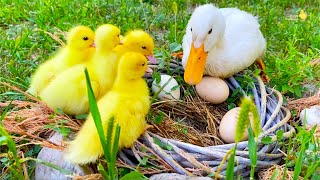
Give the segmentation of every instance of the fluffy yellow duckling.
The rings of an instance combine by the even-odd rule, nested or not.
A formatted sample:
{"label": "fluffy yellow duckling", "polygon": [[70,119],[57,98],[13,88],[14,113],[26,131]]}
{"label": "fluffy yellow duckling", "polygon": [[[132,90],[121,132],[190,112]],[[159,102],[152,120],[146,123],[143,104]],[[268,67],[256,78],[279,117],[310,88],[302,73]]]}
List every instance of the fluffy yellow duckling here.
{"label": "fluffy yellow duckling", "polygon": [[59,52],[50,59],[39,66],[31,78],[31,83],[29,88],[27,92],[35,96],[38,96],[42,90],[46,87],[53,78],[57,76],[57,74],[74,65],[82,63],[88,60],[93,55],[95,51],[94,44],[94,33],[89,27],[83,26],[76,26],[70,30],[67,36],[67,45],[59,50]]}
{"label": "fluffy yellow duckling", "polygon": [[[89,103],[87,95],[87,89],[84,71],[86,65],[78,65],[68,69],[57,76],[43,91],[40,96],[45,103],[50,107],[54,109],[59,108],[69,115],[75,115],[87,113],[89,110]],[[96,52],[91,60],[86,64],[90,75],[92,87],[97,98],[101,92],[105,91],[105,89],[110,89],[114,81],[116,73],[115,68],[117,60],[117,55],[111,50],[120,43],[120,30],[115,25],[106,24],[105,25],[99,26],[96,31],[96,37],[95,41],[96,45]]]}
{"label": "fluffy yellow duckling", "polygon": [[[145,130],[147,126],[145,119],[150,107],[149,94],[148,86],[143,78],[142,78],[147,69],[147,59],[142,54],[133,52],[128,52],[121,57],[118,68],[118,72],[116,80],[111,90],[98,101],[98,106],[101,116],[102,123],[106,132],[107,130],[107,125],[110,118],[114,116],[115,124],[119,124],[121,128],[119,142],[119,149],[124,147],[128,148],[134,145],[134,143]],[[65,159],[71,162],[79,164],[84,164],[96,161],[99,156],[103,155],[103,151],[93,118],[92,118],[91,113],[74,140],[71,141],[66,152]]]}
{"label": "fluffy yellow duckling", "polygon": [[153,56],[154,42],[151,36],[147,33],[141,30],[134,30],[130,32],[124,37],[123,38],[123,44],[117,46],[114,50],[118,55],[119,56],[120,56],[126,52],[137,52],[141,53],[147,57],[150,62],[154,64],[157,62],[155,57]]}

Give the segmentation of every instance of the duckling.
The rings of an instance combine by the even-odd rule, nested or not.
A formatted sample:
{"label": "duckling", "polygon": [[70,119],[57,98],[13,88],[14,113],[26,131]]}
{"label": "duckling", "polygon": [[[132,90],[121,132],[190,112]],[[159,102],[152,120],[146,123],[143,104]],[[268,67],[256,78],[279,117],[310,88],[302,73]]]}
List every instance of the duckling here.
{"label": "duckling", "polygon": [[124,38],[123,36],[123,44],[117,46],[114,50],[117,54],[119,56],[120,56],[126,52],[137,52],[141,53],[147,57],[150,62],[150,63],[155,64],[157,63],[157,61],[155,57],[153,56],[154,44],[153,38],[147,33],[141,30],[132,30],[134,31],[130,31]]}
{"label": "duckling", "polygon": [[[132,52],[128,52],[122,56],[119,63],[117,77],[111,90],[100,99],[97,104],[101,115],[102,123],[104,127],[104,131],[107,131],[107,125],[109,120],[113,115],[115,124],[119,124],[121,128],[119,142],[119,149],[132,147],[134,143],[145,130],[147,128],[147,124],[145,118],[150,108],[149,93],[148,87],[144,79],[142,78],[147,69],[147,58],[140,53]],[[103,151],[92,115],[90,114],[88,118],[74,140],[69,143],[65,156],[65,159],[73,163],[84,164],[96,161],[99,156],[103,155]]]}
{"label": "duckling", "polygon": [[84,62],[91,58],[95,51],[94,44],[94,39],[95,35],[93,31],[89,27],[83,26],[76,26],[70,30],[67,36],[67,46],[63,47],[50,59],[39,66],[31,78],[31,83],[29,89],[26,91],[35,96],[38,96],[40,93],[49,83],[52,80],[61,72],[68,68],[73,66]]}
{"label": "duckling", "polygon": [[40,96],[45,103],[50,107],[54,109],[59,108],[65,113],[71,115],[77,115],[87,113],[89,110],[89,103],[87,93],[86,79],[84,74],[84,70],[86,66],[90,75],[92,87],[97,99],[103,91],[104,92],[110,89],[114,81],[116,75],[117,55],[111,50],[120,43],[120,30],[115,25],[106,24],[98,27],[96,31],[96,36],[95,40],[96,46],[96,52],[91,59],[86,64],[78,65],[68,69],[57,76],[43,91]]}

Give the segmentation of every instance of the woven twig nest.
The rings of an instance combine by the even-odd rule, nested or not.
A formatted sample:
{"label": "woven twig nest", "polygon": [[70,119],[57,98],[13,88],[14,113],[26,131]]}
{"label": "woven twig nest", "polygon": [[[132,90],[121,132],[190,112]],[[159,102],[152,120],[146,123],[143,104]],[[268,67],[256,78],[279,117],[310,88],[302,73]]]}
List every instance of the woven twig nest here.
{"label": "woven twig nest", "polygon": [[[174,104],[167,102],[157,102],[152,105],[151,112],[158,113],[162,112],[165,120],[159,124],[154,124],[154,128],[144,134],[135,144],[131,149],[124,149],[119,152],[117,164],[118,167],[125,167],[138,168],[143,174],[156,174],[164,172],[175,172],[192,176],[202,176],[217,172],[220,163],[234,144],[226,144],[222,141],[218,132],[220,121],[223,116],[227,111],[228,103],[223,103],[219,105],[213,105],[200,99],[196,94],[190,95],[184,94],[184,99]],[[283,155],[279,149],[281,144],[277,143],[275,133],[281,128],[284,132],[284,137],[290,137],[295,129],[286,123],[290,118],[290,111],[282,106],[283,102],[282,95],[277,91],[264,85],[263,81],[258,77],[252,77],[242,74],[238,74],[225,80],[231,92],[244,92],[253,94],[255,103],[259,111],[263,128],[263,131],[259,139],[267,135],[272,136],[273,143],[268,145],[259,143],[258,148],[258,160],[256,170],[263,168],[267,168],[280,162]],[[39,103],[24,101],[12,101],[14,107],[7,115],[3,121],[6,130],[13,134],[16,141],[23,140],[30,142],[24,145],[39,144],[42,146],[60,150],[64,150],[64,145],[50,142],[46,140],[52,131],[50,128],[45,128],[46,125],[53,124],[59,124],[63,120],[64,126],[76,132],[79,130],[83,121],[77,121],[66,116],[55,114],[54,111],[38,100],[16,88],[3,83],[15,90],[25,94],[29,98]],[[235,172],[244,176],[248,175],[250,170],[250,162],[248,150],[248,141],[238,143],[235,160],[236,162]],[[158,71],[172,75],[183,75],[183,69],[180,63],[176,61],[171,61],[160,68]],[[219,177],[223,178],[226,173],[227,160],[221,167]],[[5,103],[0,103],[0,107],[4,107],[10,104],[10,102]],[[152,81],[152,77],[145,77],[150,85]],[[239,86],[246,79],[247,84]],[[181,86],[182,90],[191,86]],[[148,117],[148,120],[155,118],[153,117]],[[154,68],[160,67],[155,65]]]}
{"label": "woven twig nest", "polygon": [[[223,144],[219,137],[213,138],[217,140],[217,145],[207,146],[205,142],[199,145],[177,140],[183,137],[171,138],[161,137],[159,132],[154,133],[147,131],[140,139],[131,150],[124,150],[119,153],[119,158],[126,164],[133,166],[137,165],[134,158],[141,162],[145,156],[149,158],[150,165],[159,166],[159,169],[171,169],[176,172],[191,176],[200,175],[206,175],[217,172],[221,161],[223,160],[227,153],[236,144]],[[251,91],[254,97],[254,101],[258,109],[260,116],[263,131],[259,138],[257,160],[256,172],[263,168],[267,168],[273,165],[279,164],[283,155],[279,149],[280,145],[276,140],[276,132],[281,128],[284,133],[284,138],[290,137],[296,131],[287,122],[291,116],[290,112],[287,108],[283,107],[283,99],[281,93],[274,89],[265,86],[260,77],[252,77],[252,80],[246,88],[246,90],[240,86],[241,79],[248,78],[241,74],[238,74],[229,78],[225,79],[229,87],[232,92],[236,91],[245,92]],[[235,160],[236,162],[235,172],[245,177],[250,173],[250,162],[248,148],[248,141],[238,143]],[[170,71],[170,74],[182,74],[182,67],[180,63],[173,61],[169,64],[170,69],[159,69],[162,73]],[[266,134],[272,137],[272,144],[264,145],[260,141]],[[218,177],[223,178],[226,173],[227,161],[220,167],[220,173]],[[146,77],[149,83],[153,80],[149,77]],[[171,130],[170,123],[166,128]],[[202,133],[197,138],[203,137]],[[187,137],[189,142],[192,137]],[[172,108],[178,105],[171,105]],[[183,121],[189,121],[188,118]],[[170,147],[169,151],[166,146]],[[180,102],[183,104],[188,102]],[[208,122],[207,126],[211,126]]]}

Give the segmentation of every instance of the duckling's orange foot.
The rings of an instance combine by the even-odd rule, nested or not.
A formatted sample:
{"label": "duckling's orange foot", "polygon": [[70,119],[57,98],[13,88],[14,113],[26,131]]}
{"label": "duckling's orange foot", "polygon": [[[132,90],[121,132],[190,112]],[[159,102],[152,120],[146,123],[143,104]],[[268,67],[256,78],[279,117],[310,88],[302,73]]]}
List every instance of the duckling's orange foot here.
{"label": "duckling's orange foot", "polygon": [[265,69],[265,65],[262,60],[263,59],[257,59],[257,61],[256,61],[258,65],[261,70],[260,74],[259,74],[264,82],[269,83],[270,82],[270,78],[266,75],[265,71],[266,67]]}
{"label": "duckling's orange foot", "polygon": [[149,123],[145,128],[144,130],[146,131],[151,128],[152,129],[155,127],[153,125],[149,125]]}
{"label": "duckling's orange foot", "polygon": [[182,59],[183,55],[183,53],[181,50],[180,52],[172,53],[171,56],[174,57],[181,59]]}

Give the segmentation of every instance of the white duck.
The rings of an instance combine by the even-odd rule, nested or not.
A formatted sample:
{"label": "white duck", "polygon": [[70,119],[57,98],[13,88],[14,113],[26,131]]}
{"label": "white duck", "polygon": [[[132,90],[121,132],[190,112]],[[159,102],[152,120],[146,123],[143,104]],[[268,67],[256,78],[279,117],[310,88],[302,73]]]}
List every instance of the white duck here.
{"label": "white duck", "polygon": [[194,11],[189,21],[186,29],[186,33],[183,39],[183,53],[182,64],[185,69],[184,78],[187,83],[191,85],[197,84],[201,81],[204,74],[206,75],[223,78],[228,77],[241,71],[252,64],[256,59],[260,58],[265,54],[266,48],[266,42],[259,28],[260,26],[256,17],[248,13],[235,8],[223,8],[219,9],[211,4],[207,4],[197,7]]}

